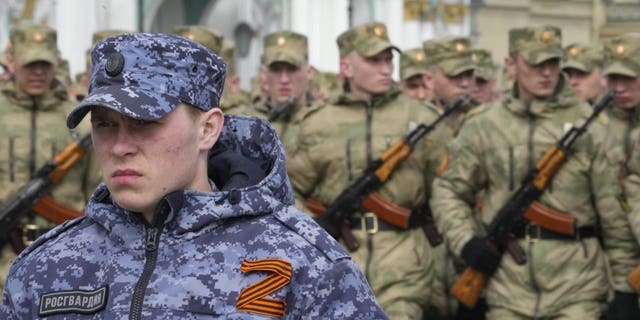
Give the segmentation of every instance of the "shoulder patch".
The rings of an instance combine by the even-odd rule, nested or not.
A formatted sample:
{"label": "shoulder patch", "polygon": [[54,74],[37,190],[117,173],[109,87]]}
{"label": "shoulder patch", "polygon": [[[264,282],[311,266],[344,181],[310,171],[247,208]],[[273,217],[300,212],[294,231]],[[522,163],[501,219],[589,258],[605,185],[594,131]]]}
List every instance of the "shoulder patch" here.
{"label": "shoulder patch", "polygon": [[102,310],[106,307],[108,299],[108,286],[106,285],[95,290],[74,290],[54,292],[44,294],[40,297],[40,301],[38,313],[39,317],[44,317],[56,314],[67,314],[71,313],[78,314],[93,314]]}

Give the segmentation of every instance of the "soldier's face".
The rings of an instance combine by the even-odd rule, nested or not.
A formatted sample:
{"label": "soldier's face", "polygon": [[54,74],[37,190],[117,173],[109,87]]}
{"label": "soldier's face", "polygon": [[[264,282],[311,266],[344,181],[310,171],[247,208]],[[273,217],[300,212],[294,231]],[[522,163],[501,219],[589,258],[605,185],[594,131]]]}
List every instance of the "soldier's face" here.
{"label": "soldier's face", "polygon": [[50,87],[55,74],[55,68],[53,64],[43,61],[36,61],[23,66],[15,64],[14,69],[15,67],[14,73],[16,89],[20,92],[22,92],[32,96],[36,96],[43,95]]}
{"label": "soldier's face", "polygon": [[640,76],[632,77],[616,74],[611,74],[606,76],[608,88],[615,90],[616,94],[614,100],[616,106],[626,109],[630,109],[640,105]]}
{"label": "soldier's face", "polygon": [[273,103],[278,104],[284,102],[291,96],[297,97],[299,100],[304,98],[306,94],[310,77],[310,68],[308,64],[304,64],[299,67],[293,65],[285,62],[274,62],[264,69],[264,79],[268,96]]}
{"label": "soldier's face", "polygon": [[192,107],[181,104],[172,111],[157,121],[142,121],[127,117],[120,113],[103,107],[93,107],[91,113],[92,135],[94,149],[103,179],[116,202],[125,209],[141,213],[150,218],[157,204],[164,195],[177,190],[188,189],[211,191],[207,176],[206,165],[207,152],[216,141],[223,122],[222,112],[217,108],[196,115]]}
{"label": "soldier's face", "polygon": [[490,80],[486,80],[481,78],[475,78],[474,85],[472,92],[473,99],[481,103],[484,103],[492,101],[495,95],[494,88],[495,90],[495,77]]}
{"label": "soldier's face", "polygon": [[603,92],[605,88],[604,78],[602,77],[599,69],[595,68],[588,72],[572,68],[563,69],[568,77],[572,88],[575,94],[580,100],[585,102],[590,101],[595,101]]}
{"label": "soldier's face", "polygon": [[383,94],[390,91],[392,82],[393,64],[392,60],[393,56],[392,49],[390,48],[370,57],[364,57],[356,52],[350,53],[345,60],[346,63],[341,63],[341,71],[348,80],[352,91],[356,94],[365,97],[378,94]]}
{"label": "soldier's face", "polygon": [[413,99],[419,101],[430,101],[433,97],[433,93],[431,89],[427,84],[423,76],[424,75],[419,74],[411,77],[405,80],[402,80],[400,84],[402,90],[404,94]]}
{"label": "soldier's face", "polygon": [[520,55],[516,55],[514,63],[515,79],[518,85],[520,99],[526,100],[534,98],[547,98],[552,96],[559,80],[560,68],[560,58],[555,58],[549,59],[535,65],[528,65]]}
{"label": "soldier's face", "polygon": [[466,71],[454,76],[448,76],[443,72],[441,68],[437,67],[432,69],[433,87],[435,98],[444,101],[445,103],[449,103],[453,101],[461,95],[466,94],[471,92],[473,86],[474,80],[473,70]]}

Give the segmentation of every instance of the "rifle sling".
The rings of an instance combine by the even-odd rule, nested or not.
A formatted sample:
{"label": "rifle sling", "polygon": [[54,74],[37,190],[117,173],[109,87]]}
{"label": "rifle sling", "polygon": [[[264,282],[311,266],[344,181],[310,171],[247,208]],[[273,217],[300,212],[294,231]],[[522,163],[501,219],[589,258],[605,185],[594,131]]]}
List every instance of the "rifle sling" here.
{"label": "rifle sling", "polygon": [[523,227],[512,230],[514,236],[519,239],[529,238],[534,239],[545,239],[568,240],[578,240],[586,238],[590,238],[598,236],[597,228],[593,226],[586,226],[578,227],[573,235],[569,235],[561,233],[555,232],[537,225],[528,224]]}

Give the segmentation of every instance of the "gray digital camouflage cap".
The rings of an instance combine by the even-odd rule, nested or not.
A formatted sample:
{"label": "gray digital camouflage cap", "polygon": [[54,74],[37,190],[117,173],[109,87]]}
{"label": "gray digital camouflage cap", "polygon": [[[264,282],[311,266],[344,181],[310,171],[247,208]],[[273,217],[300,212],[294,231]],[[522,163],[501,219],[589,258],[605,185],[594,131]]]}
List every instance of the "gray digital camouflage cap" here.
{"label": "gray digital camouflage cap", "polygon": [[640,76],[640,34],[634,33],[626,34],[611,39],[606,42],[604,48],[604,52],[605,58],[603,70],[604,75],[617,74],[634,77]]}
{"label": "gray digital camouflage cap", "polygon": [[13,28],[10,33],[11,51],[17,64],[23,66],[36,61],[45,61],[57,66],[59,62],[57,43],[57,34],[55,30],[47,26],[31,25],[32,26],[19,27]]}
{"label": "gray digital camouflage cap", "polygon": [[475,77],[485,80],[491,80],[494,76],[496,67],[493,61],[492,56],[490,51],[483,49],[473,49],[471,52],[471,58],[475,65],[475,69],[474,73]]}
{"label": "gray digital camouflage cap", "polygon": [[198,43],[181,36],[165,34],[134,33],[108,38],[95,45],[92,51],[92,65],[89,95],[77,106],[72,110],[67,119],[67,127],[75,128],[93,106],[106,107],[138,120],[151,121],[161,118],[171,111],[180,103],[185,103],[205,111],[218,107],[224,84],[226,65],[220,57]]}
{"label": "gray digital camouflage cap", "polygon": [[598,46],[579,43],[573,43],[564,48],[565,53],[562,66],[563,69],[576,69],[585,72],[589,72],[597,67],[601,67],[603,60],[603,52]]}
{"label": "gray digital camouflage cap", "polygon": [[354,51],[365,57],[371,57],[387,49],[391,48],[401,52],[399,48],[391,44],[386,27],[383,23],[377,22],[369,22],[351,28],[339,35],[337,39],[337,43],[339,50],[340,58],[342,58]]}
{"label": "gray digital camouflage cap", "polygon": [[417,75],[422,75],[425,71],[427,67],[424,50],[421,48],[414,48],[416,49],[404,50],[400,57],[400,76],[401,80],[407,80],[407,79]]}
{"label": "gray digital camouflage cap", "polygon": [[264,37],[263,44],[262,64],[268,66],[276,62],[285,62],[298,67],[308,61],[308,46],[307,37],[301,34],[289,31],[278,31],[269,34]]}
{"label": "gray digital camouflage cap", "polygon": [[509,31],[509,54],[518,53],[529,65],[535,65],[553,58],[563,58],[563,53],[561,45],[562,39],[561,30],[554,26],[543,26],[537,27],[514,28]]}
{"label": "gray digital camouflage cap", "polygon": [[448,76],[455,76],[470,70],[474,70],[475,66],[471,58],[471,51],[470,40],[466,37],[447,36],[430,40],[423,42],[423,47],[426,57],[428,66],[437,66]]}

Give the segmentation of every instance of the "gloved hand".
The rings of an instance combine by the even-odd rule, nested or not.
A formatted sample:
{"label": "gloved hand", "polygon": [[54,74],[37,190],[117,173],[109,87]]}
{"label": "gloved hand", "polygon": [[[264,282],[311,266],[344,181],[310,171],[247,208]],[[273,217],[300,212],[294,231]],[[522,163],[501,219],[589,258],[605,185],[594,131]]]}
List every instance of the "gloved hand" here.
{"label": "gloved hand", "polygon": [[614,294],[614,299],[609,303],[606,318],[608,320],[617,320],[636,319],[640,319],[640,309],[638,301],[638,294],[634,293],[629,293],[625,292],[615,291]]}
{"label": "gloved hand", "polygon": [[501,255],[498,251],[493,248],[489,247],[485,241],[477,237],[474,237],[464,245],[461,255],[467,265],[480,272],[490,277],[497,269],[500,263]]}

